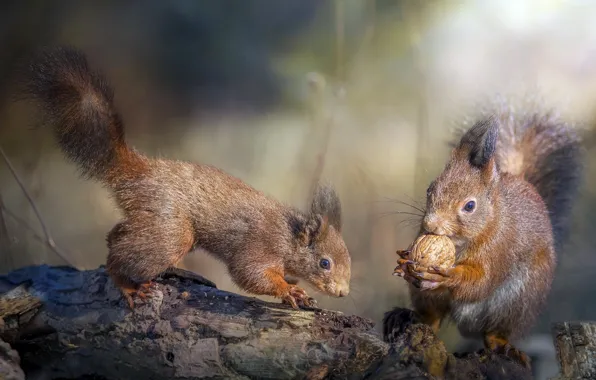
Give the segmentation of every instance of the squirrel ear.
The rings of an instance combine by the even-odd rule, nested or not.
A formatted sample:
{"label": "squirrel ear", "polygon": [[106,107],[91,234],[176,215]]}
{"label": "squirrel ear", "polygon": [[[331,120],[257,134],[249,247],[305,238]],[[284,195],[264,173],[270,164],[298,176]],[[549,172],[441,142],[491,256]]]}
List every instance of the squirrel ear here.
{"label": "squirrel ear", "polygon": [[300,230],[297,235],[303,245],[308,246],[312,244],[313,242],[322,240],[326,235],[328,231],[329,223],[328,218],[317,214],[313,214],[302,226]]}
{"label": "squirrel ear", "polygon": [[482,167],[482,177],[484,181],[486,184],[490,184],[494,182],[499,178],[498,174],[497,165],[494,157],[491,157],[487,163]]}
{"label": "squirrel ear", "polygon": [[473,166],[480,168],[484,168],[488,164],[495,154],[499,131],[499,122],[494,115],[486,119],[478,122],[464,134],[458,147],[458,151],[466,153],[469,163]]}

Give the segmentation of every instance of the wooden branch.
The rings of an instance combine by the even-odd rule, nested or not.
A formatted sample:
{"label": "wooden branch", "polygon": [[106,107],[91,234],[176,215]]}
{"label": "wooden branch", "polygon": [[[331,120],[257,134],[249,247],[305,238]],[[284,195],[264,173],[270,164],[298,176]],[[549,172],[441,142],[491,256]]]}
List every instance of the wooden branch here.
{"label": "wooden branch", "polygon": [[336,53],[336,75],[337,79],[341,82],[345,80],[344,63],[345,37],[345,0],[335,0],[334,8],[335,18],[335,37]]}
{"label": "wooden branch", "polygon": [[[45,242],[47,246],[63,260],[70,265],[74,266],[68,254],[58,247],[50,233],[48,228],[38,208],[32,197],[27,190],[24,184],[20,178],[11,162],[0,145],[0,154],[3,158],[13,177],[21,189],[32,208],[42,228],[43,233],[45,237]],[[6,210],[5,206],[3,210]]]}
{"label": "wooden branch", "polygon": [[583,379],[596,379],[596,322],[577,322],[565,322],[553,324],[552,333],[560,367],[561,373],[555,379],[560,380]]}
{"label": "wooden branch", "polygon": [[170,271],[158,278],[154,296],[143,304],[139,300],[133,311],[129,310],[103,268],[87,271],[66,267],[50,267],[45,265],[22,268],[0,277],[0,292],[18,288],[0,297],[0,307],[9,328],[0,333],[0,338],[11,344],[19,352],[22,367],[27,377],[38,375],[47,378],[78,378],[85,376],[107,379],[274,379],[431,379],[428,371],[445,374],[445,379],[493,378],[530,379],[532,375],[516,376],[526,370],[509,360],[500,357],[484,358],[471,356],[461,359],[447,353],[443,344],[428,327],[411,318],[411,312],[405,309],[394,310],[386,343],[370,320],[337,312],[318,309],[296,310],[280,303],[269,303],[219,290],[200,276],[182,270]]}

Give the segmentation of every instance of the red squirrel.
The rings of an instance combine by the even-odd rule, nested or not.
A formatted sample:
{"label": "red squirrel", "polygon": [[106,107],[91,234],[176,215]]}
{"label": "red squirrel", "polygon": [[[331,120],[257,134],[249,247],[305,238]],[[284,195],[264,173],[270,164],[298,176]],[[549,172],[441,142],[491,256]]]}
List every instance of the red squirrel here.
{"label": "red squirrel", "polygon": [[107,235],[108,254],[106,269],[133,309],[133,296],[144,298],[151,295],[153,280],[196,248],[202,248],[226,264],[233,280],[242,289],[252,294],[278,297],[295,308],[313,305],[313,301],[301,287],[286,281],[286,275],[304,279],[321,291],[332,296],[343,297],[349,294],[351,267],[350,255],[341,234],[341,202],[330,184],[321,185],[316,189],[310,211],[303,211],[282,203],[215,167],[174,160],[151,158],[140,153],[126,143],[123,118],[114,104],[113,91],[102,74],[92,69],[83,53],[72,47],[57,47],[42,51],[29,63],[23,94],[40,106],[46,123],[50,125],[65,156],[78,165],[84,177],[100,181],[110,190],[123,213],[123,219]]}
{"label": "red squirrel", "polygon": [[[508,355],[529,367],[529,357],[511,345],[511,341],[521,337],[533,325],[549,294],[556,264],[556,255],[568,236],[570,212],[582,178],[582,147],[578,134],[573,127],[549,115],[520,115],[507,111],[497,116],[484,117],[463,134],[443,171],[428,187],[425,212],[419,232],[449,236],[456,247],[456,263],[451,268],[423,267],[409,260],[407,251],[401,254],[399,275],[408,280],[413,307],[423,321],[438,330],[443,320],[448,317],[455,321],[461,334],[466,337],[482,337],[487,349]],[[386,316],[386,323],[392,319]]]}

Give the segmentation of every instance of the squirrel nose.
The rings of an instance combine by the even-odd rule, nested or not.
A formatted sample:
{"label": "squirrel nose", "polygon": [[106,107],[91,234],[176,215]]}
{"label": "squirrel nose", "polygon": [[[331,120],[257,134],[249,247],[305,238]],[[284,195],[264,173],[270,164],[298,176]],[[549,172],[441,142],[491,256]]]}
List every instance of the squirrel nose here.
{"label": "squirrel nose", "polygon": [[338,297],[344,297],[348,295],[349,293],[349,285],[347,284],[342,284],[344,285],[340,287],[338,293]]}
{"label": "squirrel nose", "polygon": [[423,228],[426,232],[438,235],[445,235],[445,231],[442,227],[442,221],[439,217],[434,214],[429,214],[424,217],[423,222]]}

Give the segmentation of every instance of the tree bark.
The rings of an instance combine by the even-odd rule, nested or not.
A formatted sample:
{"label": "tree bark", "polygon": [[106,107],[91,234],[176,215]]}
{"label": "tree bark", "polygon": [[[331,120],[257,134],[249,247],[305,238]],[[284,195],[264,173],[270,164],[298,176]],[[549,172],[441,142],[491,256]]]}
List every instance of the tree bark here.
{"label": "tree bark", "polygon": [[18,353],[14,350],[5,342],[0,339],[0,379],[5,380],[25,380],[25,376],[22,370],[19,365],[19,357]]}
{"label": "tree bark", "polygon": [[136,379],[431,379],[433,374],[449,379],[531,379],[531,373],[510,360],[496,355],[472,354],[457,357],[447,353],[443,344],[426,325],[419,324],[411,311],[398,308],[387,314],[384,337],[374,330],[374,322],[357,316],[348,316],[339,312],[316,309],[294,310],[280,303],[271,303],[219,290],[211,282],[189,272],[179,270],[167,272],[158,279],[153,298],[138,302],[131,312],[103,268],[81,271],[66,267],[35,266],[22,268],[0,278],[0,315],[4,321],[0,337],[20,353],[20,365],[28,378],[61,379],[67,378]]}
{"label": "tree bark", "polygon": [[552,333],[561,371],[560,375],[554,379],[560,380],[583,379],[596,379],[596,322],[581,322],[567,322],[555,323],[552,329]]}

